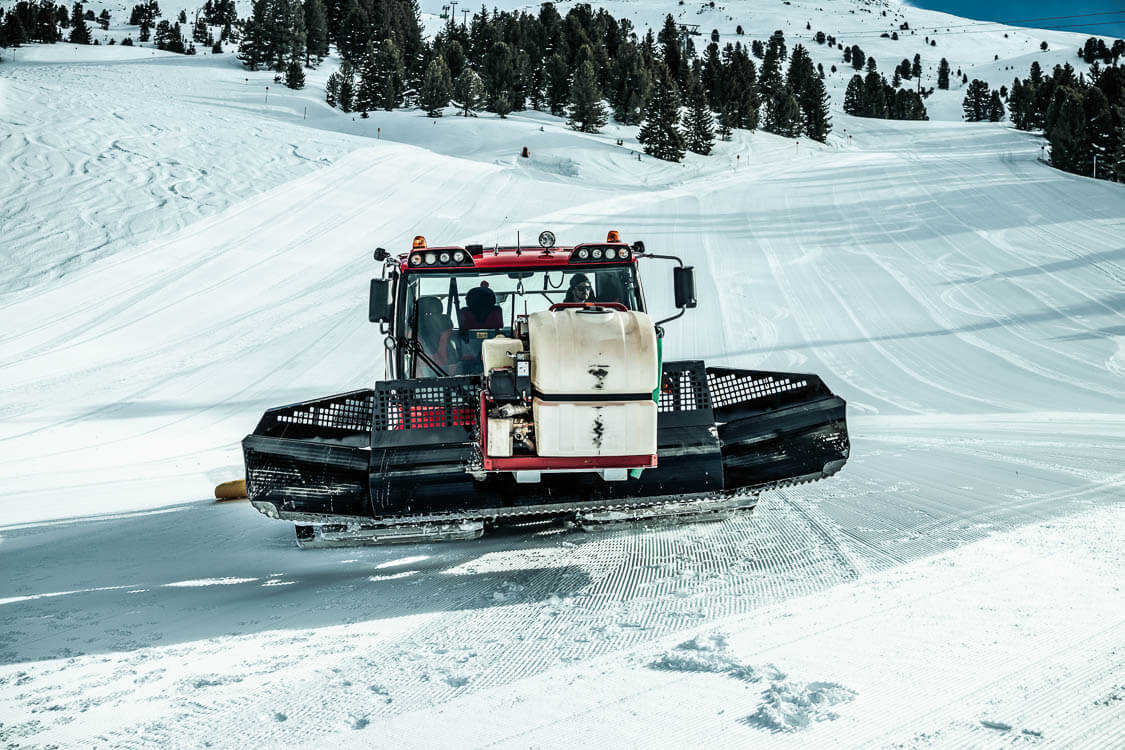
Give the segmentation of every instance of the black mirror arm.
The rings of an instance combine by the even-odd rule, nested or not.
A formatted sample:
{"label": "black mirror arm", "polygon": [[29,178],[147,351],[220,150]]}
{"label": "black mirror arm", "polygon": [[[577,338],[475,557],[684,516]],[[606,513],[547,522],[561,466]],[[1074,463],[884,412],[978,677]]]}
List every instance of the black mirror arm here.
{"label": "black mirror arm", "polygon": [[665,323],[675,320],[683,316],[687,308],[679,308],[679,312],[676,314],[667,318],[658,321],[655,325],[658,329]]}
{"label": "black mirror arm", "polygon": [[676,261],[679,267],[684,267],[683,260],[676,256],[655,254],[649,253],[646,252],[642,257],[644,258],[663,259]]}

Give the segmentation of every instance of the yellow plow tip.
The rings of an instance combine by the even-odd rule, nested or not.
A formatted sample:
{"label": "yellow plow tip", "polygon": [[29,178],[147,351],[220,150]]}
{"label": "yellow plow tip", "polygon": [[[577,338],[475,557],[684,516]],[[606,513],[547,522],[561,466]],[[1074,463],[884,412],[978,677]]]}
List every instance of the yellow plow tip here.
{"label": "yellow plow tip", "polygon": [[215,487],[214,493],[217,500],[223,500],[246,499],[247,495],[245,479],[239,479],[221,483]]}

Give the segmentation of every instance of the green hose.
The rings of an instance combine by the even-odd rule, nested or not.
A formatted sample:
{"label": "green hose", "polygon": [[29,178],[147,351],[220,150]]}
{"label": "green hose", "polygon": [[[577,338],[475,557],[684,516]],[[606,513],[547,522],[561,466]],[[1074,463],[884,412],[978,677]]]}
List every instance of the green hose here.
{"label": "green hose", "polygon": [[[661,390],[662,380],[662,351],[663,329],[659,327],[656,328],[658,382],[653,392],[653,399],[658,405]],[[629,474],[631,478],[639,478],[644,470],[640,468],[635,468],[630,470]]]}

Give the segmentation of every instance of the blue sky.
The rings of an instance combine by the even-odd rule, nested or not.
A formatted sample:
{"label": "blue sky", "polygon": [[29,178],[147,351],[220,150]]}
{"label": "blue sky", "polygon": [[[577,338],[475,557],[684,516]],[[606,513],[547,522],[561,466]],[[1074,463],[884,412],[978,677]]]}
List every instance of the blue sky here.
{"label": "blue sky", "polygon": [[[1021,2],[1017,0],[996,0],[989,2],[982,0],[909,0],[909,4],[917,7],[940,11],[973,19],[1004,22],[1013,25],[1049,28],[1121,38],[1125,38],[1125,0],[1039,0],[1035,2]],[[1031,20],[1047,18],[1051,20]],[[1098,13],[1105,15],[1090,15]]]}

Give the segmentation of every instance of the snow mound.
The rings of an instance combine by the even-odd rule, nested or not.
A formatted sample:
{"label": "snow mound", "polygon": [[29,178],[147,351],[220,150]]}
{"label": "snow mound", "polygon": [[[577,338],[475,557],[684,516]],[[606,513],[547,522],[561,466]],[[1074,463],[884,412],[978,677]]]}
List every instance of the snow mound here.
{"label": "snow mound", "polygon": [[785,675],[772,665],[757,667],[741,663],[728,654],[728,639],[725,634],[717,632],[706,636],[698,636],[682,643],[649,663],[649,668],[664,671],[708,673],[720,673],[747,682],[757,682],[763,679],[772,680],[784,679]]}
{"label": "snow mound", "polygon": [[792,732],[806,729],[814,723],[838,718],[838,714],[830,709],[834,706],[852,700],[856,694],[853,690],[835,683],[821,682],[802,683],[794,682],[775,682],[762,693],[762,702],[757,711],[744,720],[746,724],[776,732]]}
{"label": "snow mound", "polygon": [[649,664],[650,668],[663,671],[725,673],[741,667],[726,653],[728,646],[727,637],[721,633],[715,633],[707,636],[698,636],[677,646],[663,654]]}

